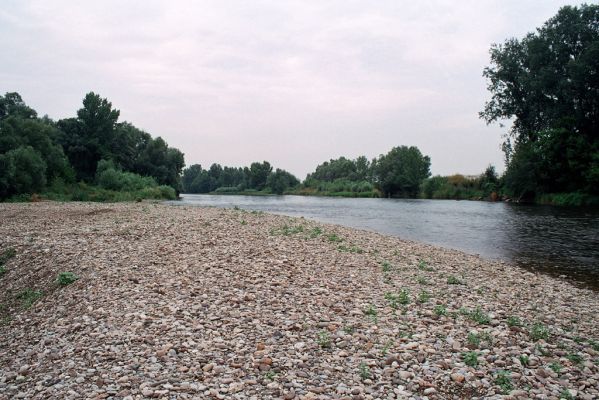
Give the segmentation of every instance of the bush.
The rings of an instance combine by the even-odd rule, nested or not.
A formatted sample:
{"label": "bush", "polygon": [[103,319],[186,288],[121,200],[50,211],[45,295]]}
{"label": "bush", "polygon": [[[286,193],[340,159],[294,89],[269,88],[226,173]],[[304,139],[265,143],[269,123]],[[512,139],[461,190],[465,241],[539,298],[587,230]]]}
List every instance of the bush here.
{"label": "bush", "polygon": [[117,191],[131,191],[140,190],[149,187],[156,187],[157,185],[156,180],[151,177],[144,177],[134,173],[121,171],[122,170],[117,169],[111,161],[101,160],[98,164],[96,175],[96,183],[101,187],[105,189]]}

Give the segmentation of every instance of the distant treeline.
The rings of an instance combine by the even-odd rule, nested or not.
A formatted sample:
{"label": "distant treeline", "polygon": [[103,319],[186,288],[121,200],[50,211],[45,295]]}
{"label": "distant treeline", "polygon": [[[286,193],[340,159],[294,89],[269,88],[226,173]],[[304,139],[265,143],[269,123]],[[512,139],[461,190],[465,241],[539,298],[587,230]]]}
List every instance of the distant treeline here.
{"label": "distant treeline", "polygon": [[42,194],[46,198],[62,200],[131,200],[143,198],[174,198],[181,187],[181,172],[184,165],[184,156],[179,150],[172,148],[160,137],[155,138],[127,122],[118,122],[120,111],[112,108],[112,104],[91,91],[84,98],[82,108],[78,110],[75,117],[54,121],[46,116],[39,118],[36,111],[26,105],[18,93],[7,93],[0,97],[0,199],[27,199],[32,193]]}
{"label": "distant treeline", "polygon": [[315,171],[307,176],[303,183],[289,172],[279,169],[274,170],[267,161],[252,163],[250,167],[237,168],[233,167],[223,167],[215,163],[207,170],[196,164],[183,171],[183,190],[187,193],[260,193],[318,195],[358,197],[415,197],[419,195],[421,182],[430,175],[430,158],[423,155],[417,147],[399,146],[371,161],[362,156],[352,160],[343,157],[325,162],[317,166]]}

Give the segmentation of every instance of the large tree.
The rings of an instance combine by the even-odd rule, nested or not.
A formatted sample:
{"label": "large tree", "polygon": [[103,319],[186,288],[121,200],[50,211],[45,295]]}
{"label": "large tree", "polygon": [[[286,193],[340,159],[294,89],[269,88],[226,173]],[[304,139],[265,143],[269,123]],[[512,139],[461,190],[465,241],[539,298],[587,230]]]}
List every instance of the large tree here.
{"label": "large tree", "polygon": [[507,162],[506,185],[516,196],[532,196],[538,192],[578,191],[598,192],[599,185],[599,5],[582,5],[578,7],[566,6],[540,28],[521,39],[510,39],[501,44],[494,44],[491,48],[491,65],[485,69],[483,75],[488,79],[488,88],[492,95],[480,115],[488,123],[510,119],[513,124],[503,146]]}
{"label": "large tree", "polygon": [[401,146],[395,147],[385,155],[381,155],[373,164],[374,177],[376,184],[386,197],[398,196],[399,197],[415,197],[419,195],[420,186],[424,179],[430,176],[430,158],[427,156],[423,156],[419,149],[413,146]]}

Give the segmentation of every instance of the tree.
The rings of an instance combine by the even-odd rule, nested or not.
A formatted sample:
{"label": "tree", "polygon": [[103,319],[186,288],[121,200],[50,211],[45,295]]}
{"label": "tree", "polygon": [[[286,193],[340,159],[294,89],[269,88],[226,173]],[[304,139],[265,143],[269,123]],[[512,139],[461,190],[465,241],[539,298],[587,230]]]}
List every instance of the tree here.
{"label": "tree", "polygon": [[[579,190],[598,193],[599,189],[597,177],[599,155],[599,5],[582,5],[578,7],[566,6],[534,33],[530,33],[520,40],[510,39],[501,44],[494,44],[491,48],[491,65],[485,69],[483,75],[488,79],[488,88],[492,95],[480,115],[488,123],[512,118],[513,124],[504,144],[507,162],[506,186],[517,196],[529,195],[533,187],[536,192],[574,191]],[[521,182],[520,179],[534,179],[534,182]]]}
{"label": "tree", "polygon": [[423,155],[417,147],[399,146],[401,147],[395,147],[385,155],[381,155],[377,160],[374,167],[374,176],[376,184],[386,197],[398,196],[401,197],[416,197],[419,192],[420,186],[424,179],[430,176],[430,158]]}
{"label": "tree", "polygon": [[262,163],[256,162],[252,163],[249,170],[250,174],[249,184],[251,188],[257,190],[261,190],[265,187],[268,177],[272,171],[272,167],[269,162],[263,161]]}
{"label": "tree", "polygon": [[299,184],[299,180],[295,176],[288,172],[284,170],[277,168],[275,172],[270,174],[267,180],[266,186],[269,187],[272,192],[273,193],[281,195],[288,189],[296,186]]}

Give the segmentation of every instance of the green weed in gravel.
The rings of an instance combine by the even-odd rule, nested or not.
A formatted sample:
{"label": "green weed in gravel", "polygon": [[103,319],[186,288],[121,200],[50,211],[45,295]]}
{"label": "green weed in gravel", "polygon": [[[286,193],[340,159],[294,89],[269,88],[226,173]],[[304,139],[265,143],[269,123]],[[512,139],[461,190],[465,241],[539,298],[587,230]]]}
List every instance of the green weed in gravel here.
{"label": "green weed in gravel", "polygon": [[529,334],[532,340],[536,341],[541,340],[541,339],[546,340],[549,338],[550,334],[549,330],[546,326],[541,323],[535,323],[531,328]]}
{"label": "green weed in gravel", "polygon": [[509,372],[501,370],[496,374],[495,378],[494,383],[501,388],[503,394],[506,394],[513,390],[513,386]]}
{"label": "green weed in gravel", "polygon": [[362,362],[359,366],[359,373],[360,377],[362,380],[366,380],[371,378],[371,373],[370,369],[366,363]]}
{"label": "green weed in gravel", "polygon": [[317,340],[317,342],[321,348],[330,348],[331,346],[331,339],[330,334],[326,331],[322,330],[324,331],[319,332]]}
{"label": "green weed in gravel", "polygon": [[17,295],[17,298],[21,300],[21,303],[24,308],[29,308],[38,300],[44,295],[41,291],[27,288],[21,292]]}
{"label": "green weed in gravel", "polygon": [[57,277],[55,282],[61,286],[66,286],[71,284],[78,280],[79,278],[77,275],[72,272],[61,272]]}
{"label": "green weed in gravel", "polygon": [[446,316],[448,313],[446,307],[443,305],[436,305],[433,310],[436,315],[441,316]]}
{"label": "green weed in gravel", "polygon": [[16,256],[16,250],[12,248],[8,248],[0,253],[0,266],[3,266],[8,261],[14,257]]}
{"label": "green weed in gravel", "polygon": [[463,358],[465,364],[469,366],[474,368],[474,367],[478,366],[478,353],[474,351],[470,351],[462,354],[462,358]]}

